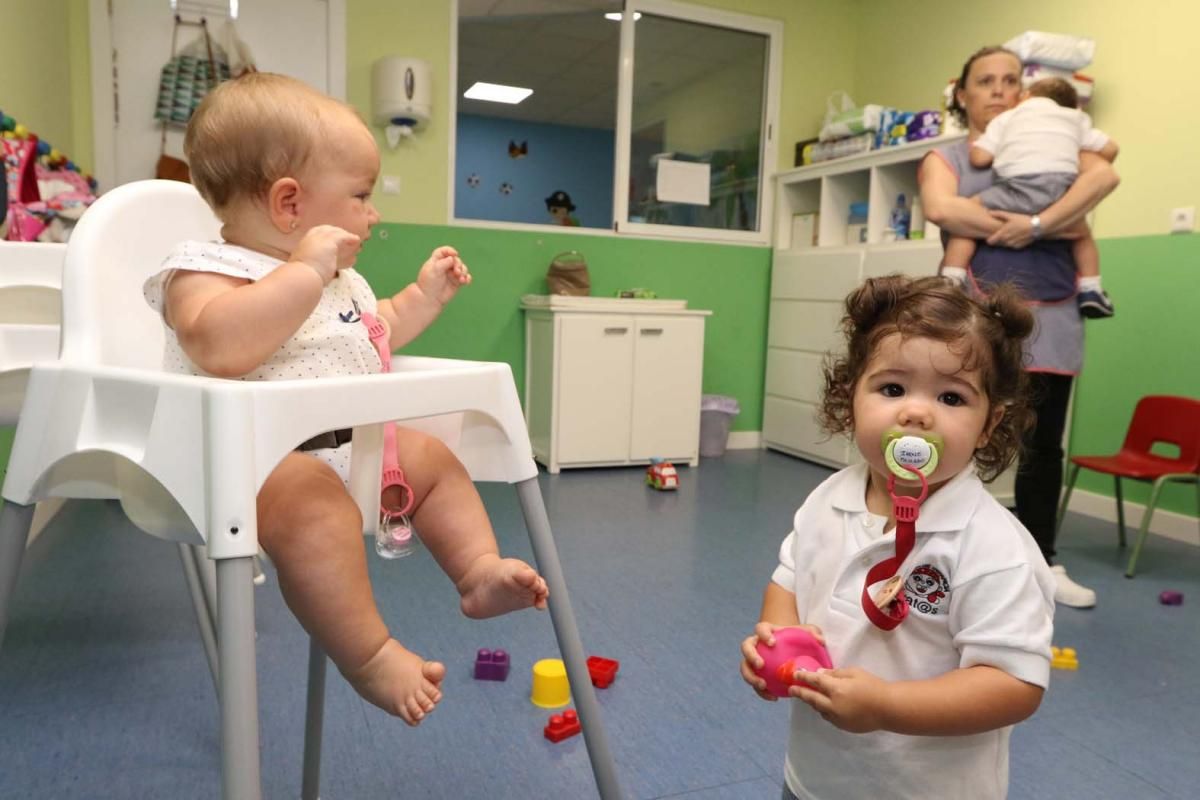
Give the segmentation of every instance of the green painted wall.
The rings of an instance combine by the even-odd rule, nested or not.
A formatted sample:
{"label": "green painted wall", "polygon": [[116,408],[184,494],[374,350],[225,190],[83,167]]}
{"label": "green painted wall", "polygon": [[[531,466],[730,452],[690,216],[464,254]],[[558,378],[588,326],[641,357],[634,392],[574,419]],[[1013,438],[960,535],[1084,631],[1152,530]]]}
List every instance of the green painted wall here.
{"label": "green painted wall", "polygon": [[4,41],[3,77],[0,81],[0,109],[70,157],[86,171],[90,170],[92,162],[87,0],[5,0],[0,15]]}
{"label": "green painted wall", "polygon": [[[1118,315],[1108,320],[1087,323],[1086,364],[1078,383],[1072,421],[1071,451],[1078,454],[1114,454],[1121,444],[1136,401],[1147,394],[1173,394],[1200,398],[1200,353],[1197,349],[1196,301],[1200,298],[1200,237],[1192,235],[1117,238],[1099,241],[1105,286],[1115,301]],[[1174,485],[1164,492],[1163,508],[1196,516],[1197,491],[1190,486]],[[1079,488],[1112,496],[1112,479],[1095,473],[1080,472]],[[1136,483],[1126,489],[1125,498],[1142,503],[1148,500],[1147,486]]]}
{"label": "green painted wall", "polygon": [[616,289],[636,286],[653,288],[660,297],[686,299],[690,308],[713,310],[706,324],[703,391],[737,396],[743,410],[734,423],[734,430],[760,430],[770,255],[768,249],[556,233],[538,233],[444,226],[382,224],[376,231],[359,260],[359,268],[381,297],[396,291],[415,278],[418,269],[434,247],[447,243],[457,247],[474,278],[430,328],[406,349],[406,353],[510,362],[520,391],[524,389],[524,320],[518,305],[523,294],[545,294],[544,274],[554,254],[570,249],[581,251],[587,260],[594,296],[611,296]]}

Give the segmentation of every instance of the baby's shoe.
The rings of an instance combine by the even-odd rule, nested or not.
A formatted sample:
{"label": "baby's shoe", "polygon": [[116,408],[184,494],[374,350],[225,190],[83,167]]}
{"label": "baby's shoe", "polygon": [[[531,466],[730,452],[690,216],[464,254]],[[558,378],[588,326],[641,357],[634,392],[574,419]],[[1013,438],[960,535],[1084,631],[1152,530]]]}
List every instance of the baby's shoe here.
{"label": "baby's shoe", "polygon": [[1077,301],[1081,315],[1091,319],[1098,319],[1112,317],[1116,311],[1106,292],[1102,289],[1094,290],[1088,289],[1080,291],[1077,297]]}

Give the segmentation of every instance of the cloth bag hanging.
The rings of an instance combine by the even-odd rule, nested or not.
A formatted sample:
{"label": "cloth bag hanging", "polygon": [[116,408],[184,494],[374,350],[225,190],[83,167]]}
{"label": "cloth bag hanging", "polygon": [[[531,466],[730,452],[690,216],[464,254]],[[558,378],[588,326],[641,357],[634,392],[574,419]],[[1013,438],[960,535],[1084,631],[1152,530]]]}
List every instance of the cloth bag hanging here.
{"label": "cloth bag hanging", "polygon": [[190,182],[190,170],[185,160],[166,154],[167,125],[185,126],[208,91],[229,74],[228,65],[225,59],[217,60],[206,19],[199,20],[202,36],[177,53],[178,31],[184,23],[176,14],[172,37],[171,59],[162,68],[155,118],[161,122],[160,155],[155,167],[155,178]]}

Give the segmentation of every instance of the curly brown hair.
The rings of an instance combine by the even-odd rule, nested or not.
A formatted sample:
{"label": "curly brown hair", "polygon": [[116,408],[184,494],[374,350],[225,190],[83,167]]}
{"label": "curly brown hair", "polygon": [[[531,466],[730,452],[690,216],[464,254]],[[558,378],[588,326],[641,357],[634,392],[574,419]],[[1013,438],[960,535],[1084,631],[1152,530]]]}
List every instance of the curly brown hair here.
{"label": "curly brown hair", "polygon": [[1023,64],[1021,58],[1013,51],[1001,46],[985,46],[972,54],[964,64],[960,75],[955,84],[955,90],[951,94],[950,101],[947,106],[947,111],[955,117],[965,128],[968,124],[965,108],[959,102],[957,96],[957,90],[965,86],[972,66],[978,59],[999,53],[1003,53],[1013,56],[1019,64]]}
{"label": "curly brown hair", "polygon": [[988,483],[1005,470],[1017,458],[1024,433],[1033,425],[1033,412],[1029,400],[1022,344],[1033,328],[1033,318],[1018,290],[1009,285],[996,286],[986,298],[976,299],[940,277],[914,278],[894,275],[869,279],[847,297],[841,326],[847,342],[844,355],[827,354],[824,365],[825,386],[818,416],[822,427],[832,435],[854,430],[853,403],[855,390],[881,340],[897,332],[902,338],[921,337],[946,343],[963,357],[963,369],[978,369],[990,410],[1003,406],[1005,412],[985,445],[975,451],[974,460],[981,479]]}

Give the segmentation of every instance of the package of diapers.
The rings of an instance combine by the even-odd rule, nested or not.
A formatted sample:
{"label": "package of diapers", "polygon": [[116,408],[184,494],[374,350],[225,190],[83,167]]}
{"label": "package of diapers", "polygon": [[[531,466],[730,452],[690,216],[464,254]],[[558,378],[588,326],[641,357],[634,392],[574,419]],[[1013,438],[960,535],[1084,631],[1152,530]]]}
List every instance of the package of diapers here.
{"label": "package of diapers", "polygon": [[818,137],[821,142],[825,142],[859,135],[869,132],[873,135],[879,130],[884,107],[876,105],[857,106],[849,95],[843,91],[834,91],[827,100],[827,111]]}
{"label": "package of diapers", "polygon": [[1095,41],[1089,38],[1035,31],[1027,31],[1004,43],[1004,47],[1012,51],[1024,62],[1030,62],[1072,70],[1077,70],[1089,65],[1094,58],[1095,50]]}

